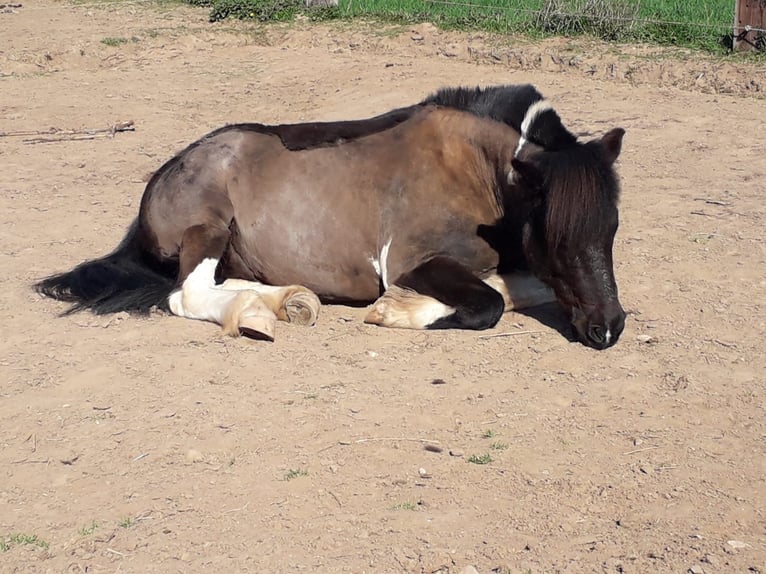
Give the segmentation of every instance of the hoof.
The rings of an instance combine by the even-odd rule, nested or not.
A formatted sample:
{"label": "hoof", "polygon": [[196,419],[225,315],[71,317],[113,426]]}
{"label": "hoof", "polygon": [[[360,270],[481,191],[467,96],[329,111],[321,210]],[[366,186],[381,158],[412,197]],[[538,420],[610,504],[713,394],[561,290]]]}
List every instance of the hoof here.
{"label": "hoof", "polygon": [[256,316],[244,316],[240,318],[238,328],[239,334],[252,339],[273,342],[276,322],[276,318]]}
{"label": "hoof", "polygon": [[284,303],[284,310],[287,322],[305,326],[312,326],[316,323],[321,305],[319,299],[313,292],[307,290],[305,291],[299,291],[287,298]]}

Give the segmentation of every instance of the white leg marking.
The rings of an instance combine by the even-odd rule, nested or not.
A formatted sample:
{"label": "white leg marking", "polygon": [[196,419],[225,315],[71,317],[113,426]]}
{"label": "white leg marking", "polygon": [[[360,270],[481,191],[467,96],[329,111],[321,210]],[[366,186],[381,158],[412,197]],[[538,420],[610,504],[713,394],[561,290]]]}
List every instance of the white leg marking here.
{"label": "white leg marking", "polygon": [[213,258],[206,258],[193,270],[185,280],[181,289],[174,292],[169,298],[169,305],[172,312],[177,315],[193,319],[212,321],[221,324],[228,304],[234,299],[236,293],[227,292],[216,288],[214,275],[218,260]]}
{"label": "white leg marking", "polygon": [[381,275],[381,269],[379,260],[373,257],[370,257],[369,260],[373,267],[376,273],[380,278]]}
{"label": "white leg marking", "polygon": [[376,324],[387,327],[417,329],[423,329],[440,319],[453,314],[455,309],[442,303],[434,298],[420,294],[414,291],[396,286],[391,286],[372,306],[365,319],[366,323]]}
{"label": "white leg marking", "polygon": [[390,248],[392,241],[392,237],[391,236],[387,242],[384,245],[381,251],[380,256],[380,274],[384,288],[384,289],[388,289],[387,265],[387,261]]}
{"label": "white leg marking", "polygon": [[497,291],[503,296],[506,306],[505,311],[528,308],[555,301],[556,297],[552,289],[531,274],[517,273],[518,274],[492,275],[486,278],[484,282]]}
{"label": "white leg marking", "polygon": [[385,290],[388,288],[387,266],[387,260],[390,247],[392,242],[392,238],[390,238],[382,247],[378,258],[373,257],[369,257],[369,260],[378,276],[382,281]]}

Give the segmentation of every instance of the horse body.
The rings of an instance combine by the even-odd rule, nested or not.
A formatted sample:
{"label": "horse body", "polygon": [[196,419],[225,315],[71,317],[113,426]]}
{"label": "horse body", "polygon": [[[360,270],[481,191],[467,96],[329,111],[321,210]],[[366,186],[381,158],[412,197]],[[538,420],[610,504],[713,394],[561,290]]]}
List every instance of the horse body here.
{"label": "horse body", "polygon": [[[487,119],[478,120],[465,112],[424,107],[405,124],[338,146],[289,152],[275,136],[236,127],[213,136],[184,154],[183,167],[166,171],[149,185],[139,216],[145,228],[154,230],[157,241],[151,249],[157,257],[178,257],[186,229],[201,225],[231,232],[226,248],[237,256],[239,265],[223,263],[219,275],[274,285],[302,284],[325,301],[372,302],[382,294],[381,286],[436,254],[453,257],[476,273],[497,268],[499,254],[475,234],[479,225],[492,223],[502,216],[503,207],[493,191],[499,187],[493,165],[504,157],[509,162],[519,137],[510,127]],[[445,201],[434,203],[434,189]],[[483,145],[464,145],[470,139]],[[493,153],[493,163],[482,156]]]}
{"label": "horse body", "polygon": [[180,316],[217,322],[230,334],[272,339],[276,319],[313,325],[321,300],[372,303],[366,321],[390,327],[486,329],[495,325],[504,311],[558,299],[571,314],[579,340],[600,350],[615,343],[625,323],[612,270],[611,250],[617,223],[617,185],[612,166],[620,151],[623,132],[619,127],[598,140],[581,144],[561,123],[559,117],[532,86],[506,86],[480,90],[444,90],[417,104],[362,121],[278,126],[247,124],[222,127],[187,147],[158,170],[147,185],[136,222],[115,252],[39,282],[40,292],[98,312],[147,309],[156,304]]}

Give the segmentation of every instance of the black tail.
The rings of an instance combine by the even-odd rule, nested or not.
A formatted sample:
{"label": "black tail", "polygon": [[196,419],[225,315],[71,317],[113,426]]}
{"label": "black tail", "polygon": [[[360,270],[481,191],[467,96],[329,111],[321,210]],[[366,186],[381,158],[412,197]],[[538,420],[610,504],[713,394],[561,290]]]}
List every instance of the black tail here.
{"label": "black tail", "polygon": [[58,300],[75,303],[63,315],[67,315],[87,308],[98,314],[104,314],[126,311],[146,314],[154,306],[167,310],[167,299],[174,287],[177,270],[163,269],[149,261],[141,249],[139,238],[139,224],[137,218],[120,244],[112,253],[104,257],[82,263],[70,271],[48,277],[35,284],[36,291],[44,295]]}

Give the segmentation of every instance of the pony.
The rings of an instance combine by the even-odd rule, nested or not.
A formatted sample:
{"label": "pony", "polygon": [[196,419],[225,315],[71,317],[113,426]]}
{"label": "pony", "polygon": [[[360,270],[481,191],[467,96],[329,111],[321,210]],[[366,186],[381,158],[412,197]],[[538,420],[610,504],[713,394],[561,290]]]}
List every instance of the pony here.
{"label": "pony", "polygon": [[46,296],[73,304],[65,313],[88,309],[98,314],[122,311],[145,313],[156,307],[178,316],[218,323],[226,334],[273,341],[276,320],[313,326],[323,302],[370,306],[364,322],[387,327],[419,329],[487,329],[495,326],[505,311],[557,301],[570,316],[576,340],[597,350],[615,345],[626,323],[614,275],[612,249],[618,226],[619,183],[614,164],[620,154],[625,130],[617,126],[599,137],[583,142],[564,126],[558,113],[534,86],[527,84],[480,88],[444,87],[416,104],[362,120],[274,125],[246,123],[223,126],[196,140],[161,166],[147,183],[137,216],[115,251],[36,282],[35,289]]}

